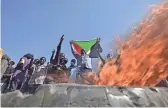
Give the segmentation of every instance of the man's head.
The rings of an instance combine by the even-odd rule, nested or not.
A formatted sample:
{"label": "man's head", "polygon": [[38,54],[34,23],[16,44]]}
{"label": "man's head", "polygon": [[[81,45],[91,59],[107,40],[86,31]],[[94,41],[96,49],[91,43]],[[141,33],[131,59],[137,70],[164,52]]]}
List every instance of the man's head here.
{"label": "man's head", "polygon": [[107,54],[107,59],[112,59],[112,54]]}
{"label": "man's head", "polygon": [[72,59],[70,63],[72,64],[70,65],[75,65],[76,64],[76,60],[74,59]]}
{"label": "man's head", "polygon": [[86,53],[86,52],[83,48],[81,51],[81,55],[85,55]]}
{"label": "man's head", "polygon": [[7,55],[5,53],[2,57],[2,59],[9,61],[8,62],[12,59]]}
{"label": "man's head", "polygon": [[12,66],[16,64],[15,63],[14,61],[10,61],[9,64],[10,65]]}
{"label": "man's head", "polygon": [[42,65],[46,62],[46,58],[45,57],[41,57],[40,60],[40,64]]}
{"label": "man's head", "polygon": [[65,54],[64,53],[60,53],[60,58],[65,58]]}
{"label": "man's head", "polygon": [[34,59],[33,64],[37,65],[41,62],[40,61],[39,59]]}
{"label": "man's head", "polygon": [[60,64],[62,65],[66,65],[68,63],[68,59],[67,58],[64,58],[60,59]]}

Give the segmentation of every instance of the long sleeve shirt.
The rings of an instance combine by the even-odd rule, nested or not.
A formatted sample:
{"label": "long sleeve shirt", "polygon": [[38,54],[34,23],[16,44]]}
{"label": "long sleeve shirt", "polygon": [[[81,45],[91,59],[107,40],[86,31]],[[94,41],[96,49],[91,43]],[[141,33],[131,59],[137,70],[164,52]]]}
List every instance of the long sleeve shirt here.
{"label": "long sleeve shirt", "polygon": [[92,67],[91,58],[87,55],[81,55],[83,56],[78,56],[77,61],[77,66],[86,67],[84,68],[92,69]]}

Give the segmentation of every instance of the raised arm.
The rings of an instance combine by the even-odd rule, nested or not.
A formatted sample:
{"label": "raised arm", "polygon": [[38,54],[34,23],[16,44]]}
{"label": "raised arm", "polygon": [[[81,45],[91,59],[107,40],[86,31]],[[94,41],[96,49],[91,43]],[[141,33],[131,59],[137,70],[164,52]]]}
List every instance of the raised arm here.
{"label": "raised arm", "polygon": [[62,35],[60,39],[60,41],[57,47],[61,46],[64,39],[64,35]]}
{"label": "raised arm", "polygon": [[52,54],[50,58],[50,62],[52,65],[53,62],[55,51],[54,49],[52,52]]}
{"label": "raised arm", "polygon": [[105,64],[105,60],[103,58],[100,54],[99,52],[99,57],[103,64],[104,65]]}
{"label": "raised arm", "polygon": [[57,47],[57,49],[56,54],[54,59],[55,63],[53,64],[59,64],[59,58],[61,51],[61,46],[64,39],[64,35],[62,35],[60,39],[60,41]]}

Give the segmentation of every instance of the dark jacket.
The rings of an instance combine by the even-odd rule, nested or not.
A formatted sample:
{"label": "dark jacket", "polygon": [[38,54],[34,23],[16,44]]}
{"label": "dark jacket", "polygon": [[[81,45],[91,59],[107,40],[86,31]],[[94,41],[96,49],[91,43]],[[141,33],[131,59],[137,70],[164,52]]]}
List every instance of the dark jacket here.
{"label": "dark jacket", "polygon": [[14,72],[12,76],[15,80],[19,80],[20,82],[24,82],[23,81],[25,78],[25,76],[28,71],[28,67],[31,61],[32,60],[25,57],[22,57],[16,67]]}

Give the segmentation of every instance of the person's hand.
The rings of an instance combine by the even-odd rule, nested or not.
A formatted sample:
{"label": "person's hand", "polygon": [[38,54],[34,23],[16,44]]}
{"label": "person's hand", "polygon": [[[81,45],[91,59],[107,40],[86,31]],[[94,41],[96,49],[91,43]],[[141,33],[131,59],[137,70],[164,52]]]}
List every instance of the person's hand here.
{"label": "person's hand", "polygon": [[56,53],[55,52],[54,48],[52,51],[52,54]]}
{"label": "person's hand", "polygon": [[62,35],[60,40],[63,41],[64,39],[64,35]]}

